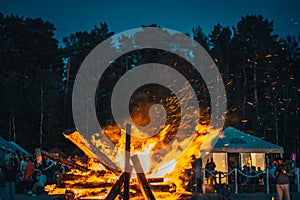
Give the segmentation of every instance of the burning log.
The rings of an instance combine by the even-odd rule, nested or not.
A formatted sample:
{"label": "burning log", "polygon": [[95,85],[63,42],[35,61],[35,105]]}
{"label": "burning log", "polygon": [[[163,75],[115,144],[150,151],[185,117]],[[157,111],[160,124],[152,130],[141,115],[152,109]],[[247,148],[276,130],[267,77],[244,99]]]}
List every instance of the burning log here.
{"label": "burning log", "polygon": [[42,151],[42,156],[48,159],[56,162],[67,167],[78,170],[84,172],[90,171],[89,170],[88,168],[72,162],[64,159],[58,156],[53,155],[45,151]]}
{"label": "burning log", "polygon": [[142,166],[138,157],[136,154],[132,156],[131,159],[136,172],[137,172],[137,177],[139,181],[141,186],[141,190],[145,199],[150,200],[155,200],[155,198],[148,183],[144,173],[143,170]]}
{"label": "burning log", "polygon": [[119,194],[124,184],[125,178],[125,171],[119,178],[118,180],[113,186],[108,194],[106,198],[106,200],[114,200]]}
{"label": "burning log", "polygon": [[155,183],[164,182],[164,178],[162,177],[154,177],[156,178],[152,177],[154,178],[147,178],[147,181],[150,183]]}
{"label": "burning log", "polygon": [[86,173],[81,175],[79,174],[63,174],[62,182],[65,188],[105,188],[110,187],[113,185],[114,181],[111,180],[111,177],[116,176],[111,172],[106,172],[104,175],[101,170],[100,172],[102,173],[97,173],[100,171],[90,171],[90,173]]}
{"label": "burning log", "polygon": [[112,184],[110,183],[90,183],[86,184],[88,183],[84,183],[78,182],[80,183],[75,183],[69,184],[67,183],[65,184],[66,188],[80,189],[84,188],[86,189],[91,188],[95,189],[93,188],[107,188],[112,186]]}
{"label": "burning log", "polygon": [[131,126],[132,125],[128,124],[126,126],[126,136],[125,153],[125,169],[124,186],[124,200],[129,200],[130,182],[130,175],[129,171],[130,167],[130,143],[131,135],[130,137],[131,131]]}
{"label": "burning log", "polygon": [[154,183],[150,184],[151,191],[152,189],[155,192],[167,192],[172,193],[176,192],[176,186],[175,184],[161,183],[155,183],[153,184]]}
{"label": "burning log", "polygon": [[64,133],[63,135],[68,139],[78,146],[87,156],[96,160],[102,164],[107,170],[111,171],[117,175],[119,175],[120,174],[122,170],[112,161],[104,154],[98,149],[95,147],[93,147],[77,130],[72,133],[68,134]]}

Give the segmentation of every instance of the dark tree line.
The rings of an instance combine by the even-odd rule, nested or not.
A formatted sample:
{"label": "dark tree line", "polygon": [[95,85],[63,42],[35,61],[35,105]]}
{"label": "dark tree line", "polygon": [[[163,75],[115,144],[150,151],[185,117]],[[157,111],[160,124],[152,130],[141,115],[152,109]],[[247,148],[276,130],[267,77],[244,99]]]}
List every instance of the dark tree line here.
{"label": "dark tree line", "polygon": [[[61,115],[62,109],[60,106],[61,98],[60,92],[62,76],[61,76],[63,67],[62,58],[58,46],[58,42],[54,37],[55,26],[49,22],[46,22],[41,19],[26,19],[16,16],[5,16],[0,13],[0,63],[1,111],[0,116],[1,135],[8,139],[17,141],[26,146],[28,145],[35,146],[39,145],[40,137],[40,127],[43,126],[42,132],[46,134],[61,131],[61,123],[59,119]],[[41,115],[41,109],[43,109],[44,116]],[[41,117],[44,118],[41,125]]]}
{"label": "dark tree line", "polygon": [[[63,38],[63,47],[58,47],[58,41],[54,38],[55,27],[52,23],[39,19],[32,19],[15,16],[5,16],[0,13],[0,108],[0,135],[8,139],[15,140],[22,145],[32,149],[40,145],[41,134],[44,148],[50,148],[56,146],[63,148],[70,145],[62,136],[61,132],[66,129],[74,127],[71,104],[72,89],[77,71],[87,54],[97,45],[114,34],[109,29],[107,23],[101,23],[90,31],[80,31]],[[296,153],[300,156],[299,151],[300,135],[299,131],[300,57],[300,36],[279,36],[273,33],[273,22],[258,15],[246,15],[233,27],[224,26],[216,24],[208,36],[203,32],[201,26],[195,26],[190,37],[199,42],[210,54],[216,63],[222,75],[227,94],[228,106],[226,121],[226,126],[230,125],[277,144],[284,146],[287,153]],[[172,66],[194,80],[201,77],[195,75],[185,62],[169,53],[157,50],[146,50],[129,53],[119,58],[106,72],[107,76],[100,80],[101,87],[98,91],[102,104],[97,107],[98,116],[103,116],[100,121],[103,126],[111,123],[111,112],[102,106],[108,101],[113,87],[113,81],[121,77],[127,70],[144,63],[151,62],[151,59],[159,58],[166,65]],[[140,102],[149,101],[159,101],[163,99],[154,100],[151,90],[142,87],[139,93],[148,92],[150,97],[140,96]],[[162,96],[170,92],[160,88]],[[122,41],[126,43],[126,37]],[[158,26],[154,24],[150,26]],[[193,84],[197,87],[197,83]]]}

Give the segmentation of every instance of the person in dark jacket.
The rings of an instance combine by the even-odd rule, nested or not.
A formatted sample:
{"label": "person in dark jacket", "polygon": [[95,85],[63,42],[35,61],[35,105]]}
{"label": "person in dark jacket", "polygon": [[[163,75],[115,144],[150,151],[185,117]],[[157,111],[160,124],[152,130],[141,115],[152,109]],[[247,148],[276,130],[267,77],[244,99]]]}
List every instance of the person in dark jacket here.
{"label": "person in dark jacket", "polygon": [[289,180],[292,175],[290,172],[290,170],[289,165],[287,165],[284,163],[282,158],[278,158],[278,166],[277,166],[275,174],[276,178],[276,188],[277,196],[278,200],[283,200],[283,196],[285,200],[290,200],[289,185],[290,181]]}
{"label": "person in dark jacket", "polygon": [[222,200],[231,200],[233,195],[232,191],[228,189],[228,185],[224,184],[222,184],[222,188],[219,189],[219,199]]}
{"label": "person in dark jacket", "polygon": [[5,191],[5,200],[15,200],[15,184],[17,172],[17,167],[15,162],[13,158],[10,158],[9,161],[4,170],[5,175],[4,173]]}

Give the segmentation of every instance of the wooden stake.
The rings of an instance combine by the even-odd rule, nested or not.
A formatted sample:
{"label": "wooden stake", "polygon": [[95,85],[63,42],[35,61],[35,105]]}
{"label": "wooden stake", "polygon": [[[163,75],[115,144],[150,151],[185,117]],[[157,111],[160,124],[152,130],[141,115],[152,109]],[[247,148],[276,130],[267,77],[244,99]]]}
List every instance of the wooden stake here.
{"label": "wooden stake", "polygon": [[130,146],[130,142],[131,126],[130,124],[126,124],[126,136],[125,153],[125,170],[124,187],[124,200],[129,200],[129,196],[130,178]]}
{"label": "wooden stake", "polygon": [[140,183],[141,189],[142,192],[145,199],[148,200],[155,200],[155,198],[151,190],[149,183],[148,183],[143,170],[142,166],[138,157],[138,155],[134,154],[131,158],[133,165],[137,174],[137,177]]}
{"label": "wooden stake", "polygon": [[120,193],[124,183],[125,177],[125,171],[119,178],[118,180],[113,186],[108,194],[106,198],[106,200],[114,200]]}

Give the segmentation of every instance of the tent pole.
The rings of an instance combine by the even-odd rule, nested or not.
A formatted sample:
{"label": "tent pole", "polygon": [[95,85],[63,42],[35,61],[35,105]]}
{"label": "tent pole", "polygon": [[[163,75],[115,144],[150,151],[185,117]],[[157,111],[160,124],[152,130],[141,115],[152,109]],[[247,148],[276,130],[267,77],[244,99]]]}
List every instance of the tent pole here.
{"label": "tent pole", "polygon": [[266,185],[267,189],[266,187],[267,191],[267,194],[269,194],[269,168],[266,168]]}
{"label": "tent pole", "polygon": [[300,173],[299,175],[300,171],[300,168],[295,169],[297,170],[297,193],[300,194]]}
{"label": "tent pole", "polygon": [[203,172],[202,181],[202,190],[204,194],[206,193],[205,180],[206,173],[205,170],[207,169],[203,168],[202,169],[202,174]]}
{"label": "tent pole", "polygon": [[242,153],[239,153],[239,165],[241,166],[239,166],[241,170],[243,167],[242,165],[243,163],[242,159],[243,161],[243,157]]}
{"label": "tent pole", "polygon": [[16,142],[16,131],[15,122],[14,113],[12,113],[12,120],[13,134],[13,141]]}
{"label": "tent pole", "polygon": [[237,168],[234,169],[235,177],[235,194],[238,194],[238,186],[237,173]]}
{"label": "tent pole", "polygon": [[226,165],[225,163],[227,174],[226,179],[226,183],[228,186],[228,179],[229,175],[228,174],[229,172],[228,163],[229,165],[228,160],[228,153],[225,153],[225,161]]}

